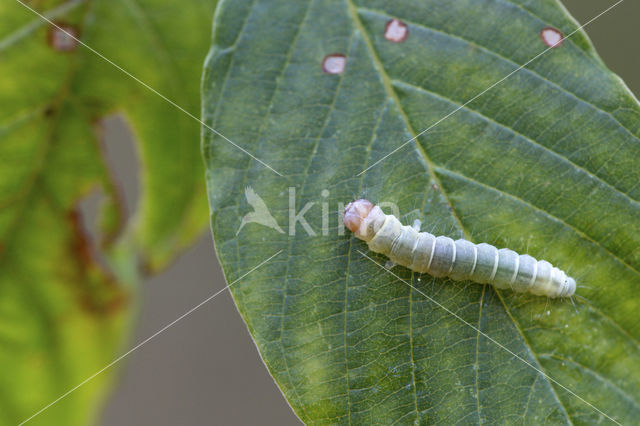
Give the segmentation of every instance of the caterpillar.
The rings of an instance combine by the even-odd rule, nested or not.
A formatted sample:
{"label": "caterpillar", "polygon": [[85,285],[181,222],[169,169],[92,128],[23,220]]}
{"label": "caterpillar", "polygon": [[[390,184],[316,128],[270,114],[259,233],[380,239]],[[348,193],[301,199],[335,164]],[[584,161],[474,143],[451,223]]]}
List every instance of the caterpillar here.
{"label": "caterpillar", "polygon": [[445,236],[436,236],[427,232],[419,232],[419,223],[414,227],[402,224],[394,215],[386,215],[379,206],[374,206],[369,200],[361,199],[349,203],[345,208],[343,220],[345,225],[358,238],[366,242],[371,251],[383,254],[390,258],[392,262],[406,267],[416,272],[429,274],[435,277],[448,277],[457,281],[468,280],[479,283],[487,283],[501,289],[510,288],[517,292],[527,292],[540,296],[546,296],[551,298],[570,297],[575,293],[576,282],[563,271],[544,260],[537,260],[529,255],[520,255],[514,251],[506,248],[498,249],[494,246],[486,243],[476,244],[464,239],[454,240]]}

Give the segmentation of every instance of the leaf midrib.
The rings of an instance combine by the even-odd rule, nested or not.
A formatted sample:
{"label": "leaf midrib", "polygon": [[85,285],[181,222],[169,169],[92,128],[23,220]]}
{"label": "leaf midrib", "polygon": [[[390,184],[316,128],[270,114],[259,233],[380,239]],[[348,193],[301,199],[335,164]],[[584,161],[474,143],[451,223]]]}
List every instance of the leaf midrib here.
{"label": "leaf midrib", "polygon": [[[407,128],[414,137],[417,133],[413,129],[391,84],[391,80],[384,70],[376,51],[370,38],[358,16],[357,8],[351,0],[344,0],[347,4],[349,12],[356,28],[361,34],[369,51],[383,83],[388,96],[394,101]],[[458,223],[461,230],[466,238],[471,241],[470,236],[460,219],[452,205],[449,198],[435,173],[433,164],[422,147],[419,143],[415,143],[416,149],[422,156],[426,164],[432,178],[441,189],[441,193],[444,198],[451,209],[451,214]],[[521,337],[523,343],[535,361],[538,368],[543,371],[542,365],[540,363],[531,346],[525,337],[521,328],[511,313],[499,291],[496,292],[506,312],[512,320]],[[554,385],[547,377],[545,372],[545,379],[557,403],[562,409],[568,422],[571,423],[570,417],[564,404],[558,395]]]}

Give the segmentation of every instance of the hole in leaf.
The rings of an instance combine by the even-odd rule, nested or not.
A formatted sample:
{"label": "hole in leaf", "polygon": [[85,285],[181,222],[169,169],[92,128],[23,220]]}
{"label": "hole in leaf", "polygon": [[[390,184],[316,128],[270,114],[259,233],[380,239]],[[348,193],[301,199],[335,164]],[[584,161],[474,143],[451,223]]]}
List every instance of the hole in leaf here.
{"label": "hole in leaf", "polygon": [[556,29],[551,27],[547,27],[542,30],[540,34],[541,38],[546,45],[550,47],[559,47],[563,42],[563,33]]}
{"label": "hole in leaf", "polygon": [[49,44],[54,50],[62,52],[70,52],[75,50],[79,44],[77,40],[79,36],[79,31],[73,26],[66,24],[56,23],[57,26],[51,26],[49,29],[47,39]]}
{"label": "hole in leaf", "polygon": [[341,54],[332,54],[326,56],[323,61],[323,72],[330,74],[340,74],[344,71],[346,64],[346,57]]}
{"label": "hole in leaf", "polygon": [[[96,206],[102,195],[98,190],[93,192],[79,200],[74,208],[69,211],[68,218],[72,233],[69,247],[71,255],[77,263],[78,270],[81,276],[77,286],[80,305],[88,312],[100,315],[119,312],[128,302],[128,292],[118,284],[110,269],[98,244],[98,232],[95,225]],[[100,270],[104,278],[96,278],[95,270]]]}
{"label": "hole in leaf", "polygon": [[123,219],[128,220],[137,209],[141,191],[140,186],[140,163],[135,138],[131,126],[122,114],[117,113],[102,118],[97,121],[101,152],[111,175],[111,180],[116,186],[117,191],[122,198]]}
{"label": "hole in leaf", "polygon": [[392,19],[387,22],[384,35],[386,39],[392,42],[399,43],[404,41],[408,36],[409,32],[408,28],[406,24],[400,20],[396,19]]}

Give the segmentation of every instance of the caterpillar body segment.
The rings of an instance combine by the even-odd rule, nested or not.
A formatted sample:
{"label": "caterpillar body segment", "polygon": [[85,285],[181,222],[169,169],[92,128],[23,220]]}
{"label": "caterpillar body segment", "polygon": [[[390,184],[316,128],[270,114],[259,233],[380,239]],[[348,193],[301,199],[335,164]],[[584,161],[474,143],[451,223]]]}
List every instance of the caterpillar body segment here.
{"label": "caterpillar body segment", "polygon": [[435,277],[448,277],[456,281],[468,280],[480,283],[487,283],[501,289],[511,289],[517,292],[528,292],[536,295],[554,298],[572,296],[576,288],[576,282],[564,272],[546,261],[538,260],[528,255],[521,255],[510,249],[498,249],[492,245],[484,243],[476,244],[464,239],[454,240],[445,236],[436,236],[427,232],[419,232],[415,226],[402,225],[395,216],[386,214],[377,206],[366,200],[357,200],[347,205],[344,216],[345,226],[353,232],[357,238],[367,242],[370,250],[388,256],[393,263],[401,265],[420,273],[427,273]]}

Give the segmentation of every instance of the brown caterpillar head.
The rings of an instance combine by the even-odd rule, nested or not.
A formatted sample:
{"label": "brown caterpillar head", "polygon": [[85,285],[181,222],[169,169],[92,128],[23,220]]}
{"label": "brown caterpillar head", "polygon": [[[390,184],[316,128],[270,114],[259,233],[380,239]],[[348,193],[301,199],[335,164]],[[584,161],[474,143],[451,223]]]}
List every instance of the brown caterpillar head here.
{"label": "brown caterpillar head", "polygon": [[348,204],[345,209],[343,221],[345,226],[352,232],[356,232],[359,228],[363,220],[368,216],[369,212],[373,209],[374,205],[369,201],[365,199],[359,199]]}

